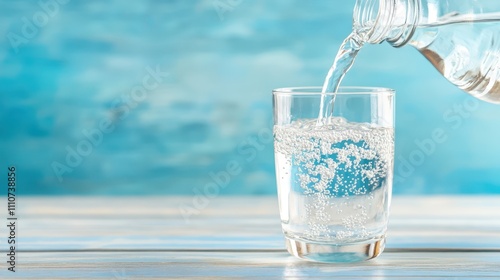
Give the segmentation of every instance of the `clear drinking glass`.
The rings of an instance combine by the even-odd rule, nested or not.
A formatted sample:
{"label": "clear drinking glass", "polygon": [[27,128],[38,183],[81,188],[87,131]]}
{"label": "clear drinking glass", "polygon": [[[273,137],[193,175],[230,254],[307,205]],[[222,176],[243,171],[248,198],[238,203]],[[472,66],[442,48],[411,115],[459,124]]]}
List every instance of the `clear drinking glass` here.
{"label": "clear drinking glass", "polygon": [[334,98],[327,98],[335,101],[326,108],[332,112],[331,117],[318,120],[322,96],[320,87],[305,87],[303,88],[281,88],[273,91],[275,156],[279,203],[282,228],[285,235],[287,248],[290,254],[303,259],[324,262],[350,262],[370,259],[379,255],[384,249],[392,187],[394,150],[394,90],[383,88],[341,87]]}

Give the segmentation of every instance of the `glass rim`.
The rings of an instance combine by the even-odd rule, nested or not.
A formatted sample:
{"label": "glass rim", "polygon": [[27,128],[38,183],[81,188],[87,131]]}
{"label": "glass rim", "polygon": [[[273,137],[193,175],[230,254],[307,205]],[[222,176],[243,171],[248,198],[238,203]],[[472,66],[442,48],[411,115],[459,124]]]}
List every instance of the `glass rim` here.
{"label": "glass rim", "polygon": [[[336,93],[331,92],[323,94],[328,95],[375,95],[381,95],[394,96],[396,92],[394,89],[379,87],[350,86],[341,86]],[[309,86],[305,87],[297,87],[277,88],[272,91],[273,95],[282,95],[287,96],[298,95],[302,95],[306,96],[311,95],[322,95],[322,87],[318,86]]]}

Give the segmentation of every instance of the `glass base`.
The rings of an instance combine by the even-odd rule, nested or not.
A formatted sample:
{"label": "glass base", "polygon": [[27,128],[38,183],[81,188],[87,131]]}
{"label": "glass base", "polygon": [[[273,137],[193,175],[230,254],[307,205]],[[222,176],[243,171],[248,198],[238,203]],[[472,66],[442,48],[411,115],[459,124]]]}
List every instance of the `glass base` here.
{"label": "glass base", "polygon": [[356,262],[368,260],[379,256],[385,248],[385,235],[379,239],[370,240],[365,242],[340,244],[315,243],[310,241],[300,240],[296,240],[286,237],[286,244],[288,252],[292,255],[299,258],[311,261],[330,263],[337,263]]}

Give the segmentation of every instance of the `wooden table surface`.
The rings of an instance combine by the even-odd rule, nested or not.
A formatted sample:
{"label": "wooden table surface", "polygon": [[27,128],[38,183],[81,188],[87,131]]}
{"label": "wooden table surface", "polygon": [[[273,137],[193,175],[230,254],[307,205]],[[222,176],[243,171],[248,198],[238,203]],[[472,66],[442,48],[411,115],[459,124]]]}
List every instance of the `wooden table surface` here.
{"label": "wooden table surface", "polygon": [[[220,197],[208,199],[208,205],[199,205],[187,220],[180,209],[187,206],[193,207],[194,197],[19,197],[17,203],[18,228],[17,239],[18,246],[16,272],[8,272],[6,262],[7,232],[5,224],[0,227],[1,270],[0,279],[149,279],[182,278],[217,279],[223,278],[290,279],[313,278],[317,279],[360,278],[394,279],[454,277],[458,279],[474,279],[479,278],[500,279],[500,196],[451,197],[447,196],[421,197],[393,197],[386,251],[373,261],[353,264],[325,264],[302,261],[287,255],[281,231],[276,197]],[[1,199],[0,208],[6,210],[5,199]],[[6,214],[2,218],[6,225]]]}

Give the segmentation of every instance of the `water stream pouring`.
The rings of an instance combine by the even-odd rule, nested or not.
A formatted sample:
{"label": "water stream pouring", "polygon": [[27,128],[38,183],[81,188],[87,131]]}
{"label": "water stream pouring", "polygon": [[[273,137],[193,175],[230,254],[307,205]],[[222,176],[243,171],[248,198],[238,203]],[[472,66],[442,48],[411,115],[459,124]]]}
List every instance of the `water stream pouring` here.
{"label": "water stream pouring", "polygon": [[445,78],[459,88],[479,99],[493,103],[500,103],[500,1],[488,0],[357,0],[353,14],[353,31],[344,41],[339,50],[324,82],[317,126],[323,126],[333,114],[335,94],[339,87],[343,78],[353,64],[358,53],[366,43],[375,44],[386,42],[395,47],[412,46],[419,50]]}

